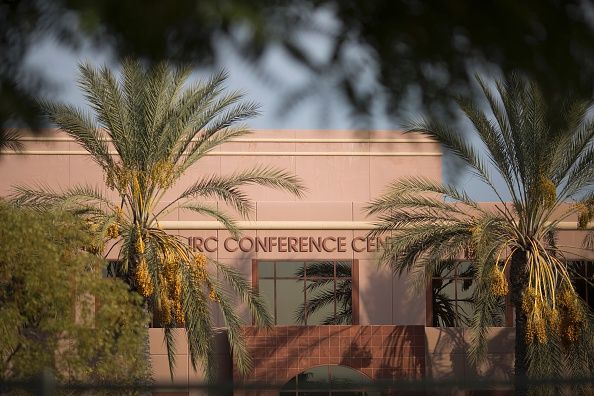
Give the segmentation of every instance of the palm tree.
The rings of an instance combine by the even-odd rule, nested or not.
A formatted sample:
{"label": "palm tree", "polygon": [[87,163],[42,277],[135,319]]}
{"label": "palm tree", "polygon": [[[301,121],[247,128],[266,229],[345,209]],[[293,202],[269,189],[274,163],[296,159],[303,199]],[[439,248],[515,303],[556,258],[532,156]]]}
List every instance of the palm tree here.
{"label": "palm tree", "polygon": [[[562,250],[555,242],[555,231],[559,222],[576,213],[588,212],[586,204],[594,195],[589,189],[594,181],[594,122],[586,116],[591,103],[567,99],[559,107],[550,105],[534,83],[515,75],[497,83],[493,90],[482,79],[476,78],[488,103],[490,112],[482,112],[475,103],[460,98],[457,103],[483,148],[484,152],[448,126],[430,119],[423,119],[413,124],[409,130],[422,133],[434,139],[459,158],[496,194],[500,202],[493,208],[483,207],[455,187],[419,177],[401,179],[390,185],[386,193],[369,204],[368,213],[380,215],[372,234],[393,234],[381,258],[398,274],[409,270],[431,277],[443,262],[461,257],[464,251],[472,253],[475,267],[474,313],[472,319],[474,337],[470,350],[472,359],[477,361],[485,357],[487,327],[497,309],[499,298],[509,292],[515,313],[515,378],[546,376],[555,378],[569,373],[585,375],[592,373],[592,329],[589,312],[572,285]],[[506,184],[505,194],[495,186],[493,174],[497,174]]]}
{"label": "palm tree", "polygon": [[[97,236],[92,250],[101,253],[107,240],[120,247],[119,261],[112,270],[144,297],[147,308],[164,327],[171,374],[175,363],[172,328],[185,326],[194,370],[199,359],[205,361],[207,377],[213,378],[212,362],[213,352],[211,311],[214,302],[221,309],[228,331],[228,336],[239,370],[244,372],[250,368],[250,358],[241,334],[241,322],[230,300],[229,289],[246,302],[257,326],[269,326],[272,322],[261,299],[237,271],[201,254],[194,253],[183,240],[160,229],[159,219],[177,208],[210,216],[219,221],[234,235],[239,234],[235,222],[225,213],[205,203],[205,199],[219,199],[246,216],[254,205],[240,188],[252,184],[282,189],[300,197],[304,189],[299,180],[287,172],[267,167],[258,167],[225,176],[215,175],[199,178],[163,208],[158,206],[163,196],[185,172],[216,146],[247,133],[246,128],[238,123],[257,114],[257,105],[243,101],[240,92],[224,93],[225,73],[218,73],[205,82],[187,86],[191,68],[173,69],[163,62],[147,70],[138,61],[127,60],[123,64],[119,81],[107,67],[96,69],[89,65],[81,65],[79,83],[96,116],[69,105],[47,102],[41,103],[51,120],[87,150],[93,159],[103,170],[107,187],[119,194],[118,202],[111,202],[97,187],[79,186],[63,191],[41,188],[18,187],[14,197],[17,203],[40,207],[59,206],[83,216]],[[225,284],[217,279],[217,271]]]}

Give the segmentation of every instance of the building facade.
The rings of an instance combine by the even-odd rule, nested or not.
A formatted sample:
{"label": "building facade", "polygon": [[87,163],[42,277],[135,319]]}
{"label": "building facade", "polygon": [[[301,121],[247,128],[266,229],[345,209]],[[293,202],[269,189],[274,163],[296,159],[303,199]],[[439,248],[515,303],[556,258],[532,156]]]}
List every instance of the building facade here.
{"label": "building facade", "polygon": [[[513,334],[510,304],[503,306],[500,322],[490,330],[489,363],[475,368],[467,361],[469,304],[472,282],[462,265],[447,268],[422,287],[408,275],[396,277],[385,267],[378,266],[377,254],[385,240],[367,236],[374,219],[366,216],[365,207],[370,200],[380,195],[391,181],[408,176],[423,176],[438,181],[442,179],[442,155],[439,145],[423,136],[389,131],[284,131],[261,131],[218,147],[187,172],[173,189],[163,197],[163,206],[191,182],[205,175],[230,173],[258,165],[270,165],[288,170],[300,177],[308,190],[303,200],[266,188],[249,187],[244,190],[255,201],[255,212],[247,219],[239,219],[242,237],[235,239],[216,221],[194,213],[174,211],[160,223],[163,228],[186,239],[192,248],[241,271],[264,296],[274,317],[275,326],[268,330],[255,328],[246,306],[236,304],[246,324],[244,330],[254,363],[252,372],[244,377],[234,369],[224,335],[224,324],[220,315],[213,319],[222,332],[216,341],[220,364],[221,379],[232,379],[237,383],[265,383],[277,387],[267,393],[298,393],[313,383],[326,385],[350,379],[366,381],[423,378],[471,381],[476,378],[509,379],[513,371]],[[0,195],[7,196],[13,185],[42,183],[58,188],[81,184],[104,185],[101,170],[76,142],[55,130],[43,136],[25,138],[25,149],[19,153],[5,152],[0,158]],[[202,381],[202,374],[192,371],[183,329],[176,332],[178,357],[173,382],[184,385]],[[170,381],[162,330],[150,329],[152,366],[157,382]],[[576,230],[561,231],[560,238],[569,245],[580,246],[582,237]],[[470,394],[476,390],[470,386],[451,391]],[[211,202],[223,209],[225,203]]]}

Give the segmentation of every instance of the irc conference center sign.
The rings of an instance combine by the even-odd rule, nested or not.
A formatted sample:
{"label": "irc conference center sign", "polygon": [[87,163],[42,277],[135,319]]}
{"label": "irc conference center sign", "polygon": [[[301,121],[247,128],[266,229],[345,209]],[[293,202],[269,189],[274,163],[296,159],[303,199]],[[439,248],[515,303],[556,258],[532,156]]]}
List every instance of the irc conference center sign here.
{"label": "irc conference center sign", "polygon": [[344,236],[325,236],[321,237],[301,236],[288,236],[242,237],[240,238],[228,237],[222,240],[214,236],[209,237],[189,237],[188,240],[190,247],[199,252],[215,252],[221,247],[228,252],[235,252],[239,251],[244,252],[304,253],[315,252],[346,252],[350,249],[355,252],[376,252],[385,245],[386,239],[381,238],[361,236],[352,238],[348,238]]}

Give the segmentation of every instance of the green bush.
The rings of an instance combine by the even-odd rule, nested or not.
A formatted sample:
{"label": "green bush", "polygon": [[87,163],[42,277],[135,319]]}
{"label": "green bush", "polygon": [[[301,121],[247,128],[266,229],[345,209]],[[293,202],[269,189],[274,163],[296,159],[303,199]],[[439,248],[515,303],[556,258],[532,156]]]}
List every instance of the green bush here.
{"label": "green bush", "polygon": [[52,370],[58,382],[65,384],[80,383],[91,384],[145,382],[150,374],[146,357],[147,324],[148,319],[137,294],[129,292],[128,286],[119,280],[101,276],[106,262],[84,250],[91,241],[82,222],[62,213],[38,212],[16,208],[0,202],[0,380],[25,380],[47,369]]}

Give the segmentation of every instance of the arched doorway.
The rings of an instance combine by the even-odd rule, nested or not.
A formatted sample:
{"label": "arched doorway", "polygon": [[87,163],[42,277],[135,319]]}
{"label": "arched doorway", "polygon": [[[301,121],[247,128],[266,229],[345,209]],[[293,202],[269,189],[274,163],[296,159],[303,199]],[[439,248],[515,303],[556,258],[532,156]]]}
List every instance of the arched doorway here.
{"label": "arched doorway", "polygon": [[306,370],[298,374],[285,384],[280,390],[280,394],[285,396],[292,395],[300,396],[311,395],[319,396],[326,395],[338,396],[343,395],[372,396],[378,396],[380,392],[374,391],[368,391],[366,386],[371,384],[372,380],[360,372],[349,367],[338,365],[326,365],[322,366],[316,366]]}

